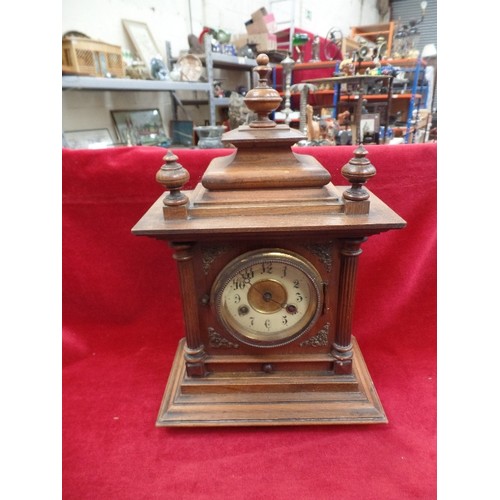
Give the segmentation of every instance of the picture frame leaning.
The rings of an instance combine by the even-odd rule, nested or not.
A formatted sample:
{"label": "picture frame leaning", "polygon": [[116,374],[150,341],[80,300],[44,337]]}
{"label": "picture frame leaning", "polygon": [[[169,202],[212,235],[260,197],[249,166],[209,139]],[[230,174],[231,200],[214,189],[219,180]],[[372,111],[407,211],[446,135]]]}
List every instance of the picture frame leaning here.
{"label": "picture frame leaning", "polygon": [[138,56],[142,59],[147,68],[151,68],[151,60],[154,58],[158,58],[162,59],[160,52],[147,24],[142,22],[126,19],[122,19],[122,23],[133,44]]}
{"label": "picture frame leaning", "polygon": [[360,139],[363,143],[365,139],[367,137],[373,138],[378,136],[380,129],[380,113],[374,113],[372,114],[362,114],[360,120]]}
{"label": "picture frame leaning", "polygon": [[113,140],[109,131],[107,128],[101,128],[99,129],[73,130],[63,132],[62,138],[63,142],[63,147],[71,149],[100,149],[114,146]]}
{"label": "picture frame leaning", "polygon": [[153,108],[151,109],[123,110],[112,110],[111,114],[117,135],[121,143],[128,145],[140,145],[149,146],[153,145],[158,146],[168,147],[172,142],[166,133],[159,109]]}

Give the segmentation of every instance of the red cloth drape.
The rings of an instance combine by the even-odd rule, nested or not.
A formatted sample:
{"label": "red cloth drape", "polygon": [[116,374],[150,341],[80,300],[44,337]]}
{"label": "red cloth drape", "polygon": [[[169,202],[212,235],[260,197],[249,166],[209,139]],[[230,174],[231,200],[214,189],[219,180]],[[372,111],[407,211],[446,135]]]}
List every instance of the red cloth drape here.
{"label": "red cloth drape", "polygon": [[[392,146],[366,146],[378,174],[366,185],[408,222],[405,229],[373,236],[364,244],[359,269],[354,331],[390,422],[386,425],[192,429],[155,428],[155,420],[176,347],[183,332],[176,268],[167,244],[131,235],[131,228],[163,191],[154,179],[166,150],[159,148],[135,147],[93,151],[63,151],[63,499],[211,499],[364,499],[377,500],[430,499],[436,496],[436,143]],[[300,148],[316,157],[332,174],[334,184],[346,184],[339,171],[352,156],[352,146]],[[191,174],[190,187],[197,183],[211,158],[228,150],[173,150]]]}

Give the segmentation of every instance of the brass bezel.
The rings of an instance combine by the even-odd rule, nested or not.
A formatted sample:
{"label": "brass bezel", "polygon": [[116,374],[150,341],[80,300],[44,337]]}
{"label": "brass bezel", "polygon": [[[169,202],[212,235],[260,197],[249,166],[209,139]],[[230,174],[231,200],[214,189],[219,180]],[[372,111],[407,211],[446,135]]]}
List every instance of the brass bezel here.
{"label": "brass bezel", "polygon": [[[323,289],[321,276],[314,266],[302,256],[294,252],[276,248],[268,248],[248,252],[235,258],[224,267],[215,280],[211,292],[211,303],[215,314],[228,333],[239,341],[248,345],[259,347],[275,347],[284,345],[292,342],[300,337],[309,330],[319,317],[323,306]],[[222,301],[222,297],[225,289],[233,279],[241,271],[256,264],[270,261],[289,265],[302,272],[307,279],[310,295],[310,302],[307,309],[299,323],[271,334],[250,331],[236,321],[228,312]],[[266,314],[256,310],[255,314]],[[274,276],[272,279],[279,282]]]}

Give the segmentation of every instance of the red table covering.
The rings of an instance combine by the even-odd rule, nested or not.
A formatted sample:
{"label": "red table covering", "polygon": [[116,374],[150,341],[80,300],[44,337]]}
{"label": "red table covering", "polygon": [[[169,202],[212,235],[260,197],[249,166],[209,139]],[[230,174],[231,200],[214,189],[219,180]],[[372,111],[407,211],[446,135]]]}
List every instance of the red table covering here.
{"label": "red table covering", "polygon": [[[63,499],[211,499],[341,499],[372,500],[433,499],[436,492],[436,144],[366,146],[378,173],[366,186],[407,221],[407,228],[374,236],[365,243],[359,265],[354,331],[390,423],[383,425],[215,428],[155,428],[155,421],[176,348],[183,331],[176,268],[167,245],[155,240],[131,235],[131,228],[163,191],[154,178],[166,151],[161,148],[136,147],[89,151],[62,150],[63,212],[63,370]],[[347,184],[340,174],[341,167],[352,157],[353,146],[299,148],[316,157],[331,172],[334,184]],[[191,174],[190,188],[197,183],[211,158],[228,150],[173,150]]]}

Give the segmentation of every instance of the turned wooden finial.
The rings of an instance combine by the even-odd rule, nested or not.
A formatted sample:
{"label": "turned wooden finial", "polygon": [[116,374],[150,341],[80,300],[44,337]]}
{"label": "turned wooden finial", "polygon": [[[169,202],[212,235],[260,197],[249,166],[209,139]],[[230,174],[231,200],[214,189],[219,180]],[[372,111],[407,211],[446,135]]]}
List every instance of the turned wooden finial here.
{"label": "turned wooden finial", "polygon": [[257,86],[249,91],[245,96],[244,101],[248,108],[259,116],[259,117],[248,125],[253,128],[266,128],[275,127],[276,123],[267,116],[281,105],[282,99],[277,91],[268,85],[268,81],[272,68],[268,65],[269,61],[269,57],[265,54],[259,54],[256,59],[258,65],[252,70],[259,75],[259,80]]}
{"label": "turned wooden finial", "polygon": [[164,186],[165,190],[170,191],[163,200],[164,207],[164,215],[166,216],[166,209],[180,207],[187,204],[189,198],[179,190],[187,183],[190,177],[189,173],[182,165],[177,162],[178,158],[171,150],[168,150],[167,154],[163,157],[164,163],[158,171],[156,175],[156,181]]}
{"label": "turned wooden finial", "polygon": [[363,145],[359,145],[354,152],[354,157],[346,164],[342,167],[341,172],[344,178],[345,178],[352,184],[351,188],[344,191],[343,196],[345,199],[353,201],[363,201],[369,199],[369,193],[364,187],[365,182],[376,174],[376,169],[366,157],[368,152]]}

